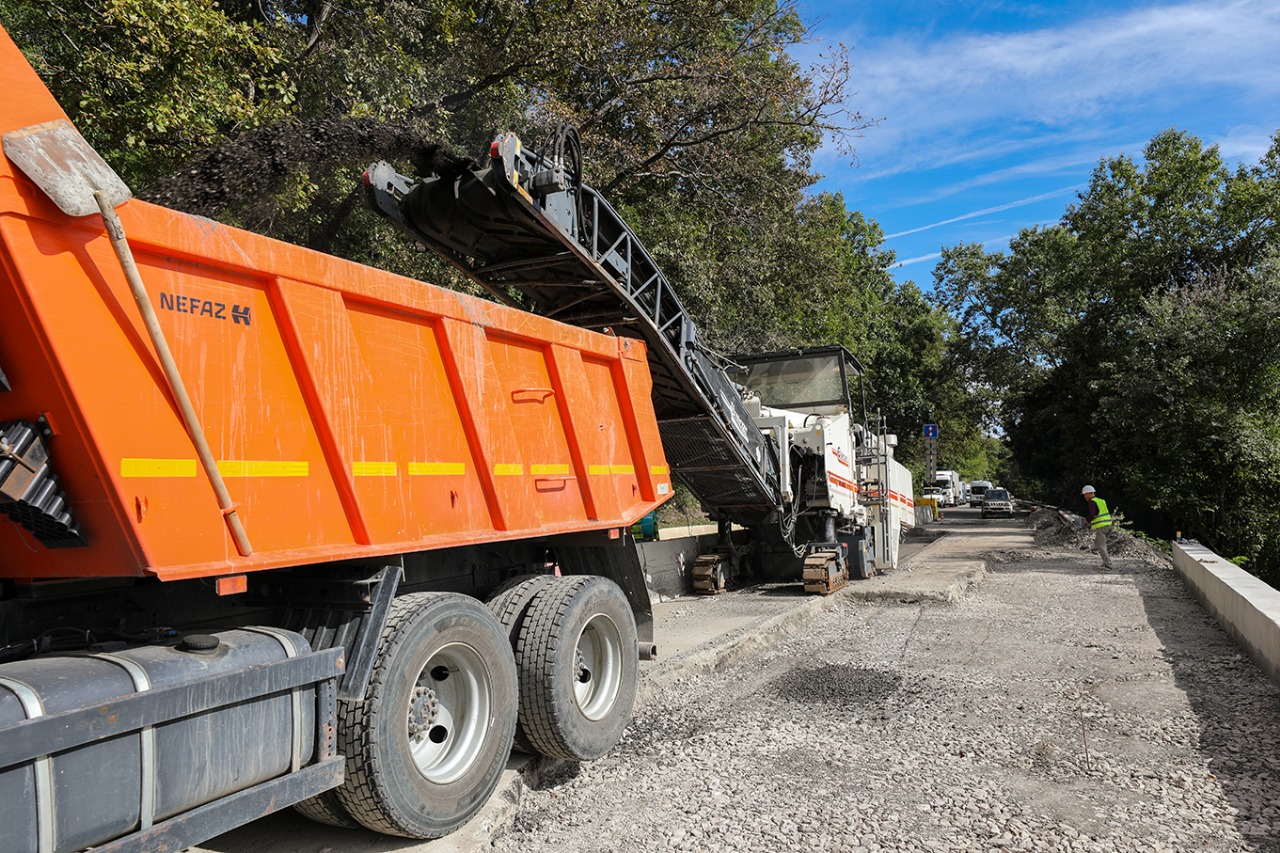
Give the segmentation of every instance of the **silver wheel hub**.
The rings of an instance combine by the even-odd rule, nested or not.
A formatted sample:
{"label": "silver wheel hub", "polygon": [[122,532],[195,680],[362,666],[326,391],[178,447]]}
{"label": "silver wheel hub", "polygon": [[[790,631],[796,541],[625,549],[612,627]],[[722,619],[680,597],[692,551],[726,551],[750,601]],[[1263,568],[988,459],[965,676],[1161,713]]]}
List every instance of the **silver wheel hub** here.
{"label": "silver wheel hub", "polygon": [[429,781],[444,785],[461,777],[475,761],[484,746],[492,710],[493,688],[489,672],[479,652],[465,644],[455,643],[444,646],[432,654],[418,675],[409,697],[406,724],[410,751],[416,768]]}
{"label": "silver wheel hub", "polygon": [[573,682],[574,698],[581,713],[590,720],[599,720],[608,714],[617,699],[623,676],[623,653],[621,635],[613,621],[603,614],[597,614],[587,623],[579,637],[574,651],[573,666]]}
{"label": "silver wheel hub", "polygon": [[415,686],[409,709],[408,730],[411,740],[424,736],[430,729],[435,720],[438,707],[438,703],[432,690],[419,684]]}

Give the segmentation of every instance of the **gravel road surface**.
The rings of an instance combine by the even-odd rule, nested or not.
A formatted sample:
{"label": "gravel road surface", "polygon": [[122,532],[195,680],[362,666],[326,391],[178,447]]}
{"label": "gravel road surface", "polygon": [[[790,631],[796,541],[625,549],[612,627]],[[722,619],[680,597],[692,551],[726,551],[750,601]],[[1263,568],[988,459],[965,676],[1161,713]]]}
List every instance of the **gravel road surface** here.
{"label": "gravel road surface", "polygon": [[514,759],[499,791],[472,824],[450,838],[424,842],[319,826],[287,810],[214,839],[197,849],[214,853],[457,853],[491,848],[502,853],[685,851],[1272,851],[1280,853],[1280,695],[1195,602],[1169,564],[1132,539],[1112,543],[1116,572],[1104,575],[1086,549],[1091,537],[1049,526],[1037,533],[1022,521],[980,521],[976,510],[947,510],[946,536],[911,555],[904,570],[856,583],[829,599],[806,597],[793,585],[757,587],[722,596],[681,598],[654,606],[661,660],[642,664],[641,694],[633,723],[614,753],[588,765]]}
{"label": "gravel road surface", "polygon": [[[1197,605],[1170,567],[1141,547],[1120,548],[1116,573],[1100,573],[1078,538],[1043,536],[1039,545],[1021,522],[978,522],[975,513],[948,511],[951,534],[914,558],[921,577],[938,565],[984,557],[990,569],[980,584],[950,603],[920,600],[909,593],[866,600],[861,584],[771,626],[736,655],[711,654],[703,667],[651,671],[634,723],[615,752],[589,765],[544,763],[521,796],[517,816],[493,843],[497,851],[671,851],[888,850],[1280,851],[1280,694]],[[684,600],[685,619],[714,618],[725,606],[723,597]],[[743,608],[766,593],[739,593]]]}

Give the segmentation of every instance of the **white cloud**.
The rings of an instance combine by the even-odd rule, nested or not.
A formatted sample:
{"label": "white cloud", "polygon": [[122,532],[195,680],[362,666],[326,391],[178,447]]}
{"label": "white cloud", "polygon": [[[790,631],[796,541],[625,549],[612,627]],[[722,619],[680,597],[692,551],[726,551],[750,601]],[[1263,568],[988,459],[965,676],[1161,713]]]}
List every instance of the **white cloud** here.
{"label": "white cloud", "polygon": [[903,267],[920,263],[940,258],[942,253],[938,252],[907,259],[900,261],[896,261],[895,267]]}
{"label": "white cloud", "polygon": [[[1007,234],[988,238],[976,242],[989,252],[1006,249],[1011,241],[1018,234]],[[935,252],[895,262],[895,267],[903,267],[941,258],[941,252]],[[1044,226],[1050,223],[1036,223],[1036,225]],[[1036,227],[1028,224],[1027,228]]]}
{"label": "white cloud", "polygon": [[[996,159],[1056,142],[1094,138],[1128,122],[1131,114],[1182,102],[1190,98],[1229,94],[1255,104],[1280,95],[1280,76],[1275,69],[1280,50],[1280,5],[1271,0],[1238,0],[1225,4],[1198,1],[1171,5],[1155,5],[1053,28],[996,34],[965,33],[930,42],[919,33],[880,40],[876,34],[845,33],[853,47],[855,106],[865,114],[885,117],[884,123],[868,131],[858,148],[863,165],[875,163],[874,173],[919,169],[973,157]],[[974,142],[998,137],[1000,148]]]}
{"label": "white cloud", "polygon": [[1229,161],[1256,164],[1270,148],[1276,128],[1240,126],[1231,128],[1218,137],[1209,141],[1217,144],[1223,157]]}

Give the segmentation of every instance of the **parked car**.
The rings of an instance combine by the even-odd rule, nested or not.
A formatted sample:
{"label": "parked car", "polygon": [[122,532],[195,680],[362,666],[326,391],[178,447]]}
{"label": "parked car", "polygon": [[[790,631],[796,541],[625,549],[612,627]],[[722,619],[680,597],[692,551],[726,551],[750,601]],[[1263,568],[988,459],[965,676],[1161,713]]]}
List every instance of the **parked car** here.
{"label": "parked car", "polygon": [[982,503],[981,518],[986,518],[999,516],[1013,518],[1013,508],[1012,497],[1006,488],[991,488],[986,490]]}

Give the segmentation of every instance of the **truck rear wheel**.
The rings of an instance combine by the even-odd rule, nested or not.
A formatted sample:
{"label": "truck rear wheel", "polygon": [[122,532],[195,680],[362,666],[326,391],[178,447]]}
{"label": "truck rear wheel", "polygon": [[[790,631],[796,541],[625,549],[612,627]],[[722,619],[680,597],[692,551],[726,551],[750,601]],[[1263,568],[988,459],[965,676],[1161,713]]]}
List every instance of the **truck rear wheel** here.
{"label": "truck rear wheel", "polygon": [[471,818],[490,797],[509,756],[516,722],[517,692],[516,672],[508,638],[485,606],[467,596],[445,593],[419,593],[400,597],[393,602],[365,701],[340,703],[339,748],[346,757],[346,782],[336,790],[342,806],[359,823],[375,831],[414,838],[435,838],[451,833]]}
{"label": "truck rear wheel", "polygon": [[519,631],[530,604],[539,592],[557,582],[558,578],[552,575],[524,575],[513,579],[498,587],[485,603],[507,633],[514,651]]}
{"label": "truck rear wheel", "polygon": [[519,717],[521,734],[537,752],[547,756],[572,760],[592,760],[604,754],[619,741],[630,718],[635,698],[638,674],[638,654],[634,617],[624,593],[614,582],[601,577],[568,577],[546,587],[532,599],[519,630],[515,653],[520,681]]}
{"label": "truck rear wheel", "polygon": [[[488,600],[486,604],[507,633],[514,653],[523,624],[530,605],[539,592],[556,583],[559,579],[552,575],[524,575],[501,585]],[[533,746],[518,724],[513,745],[514,749],[527,754],[537,754],[538,750]]]}

